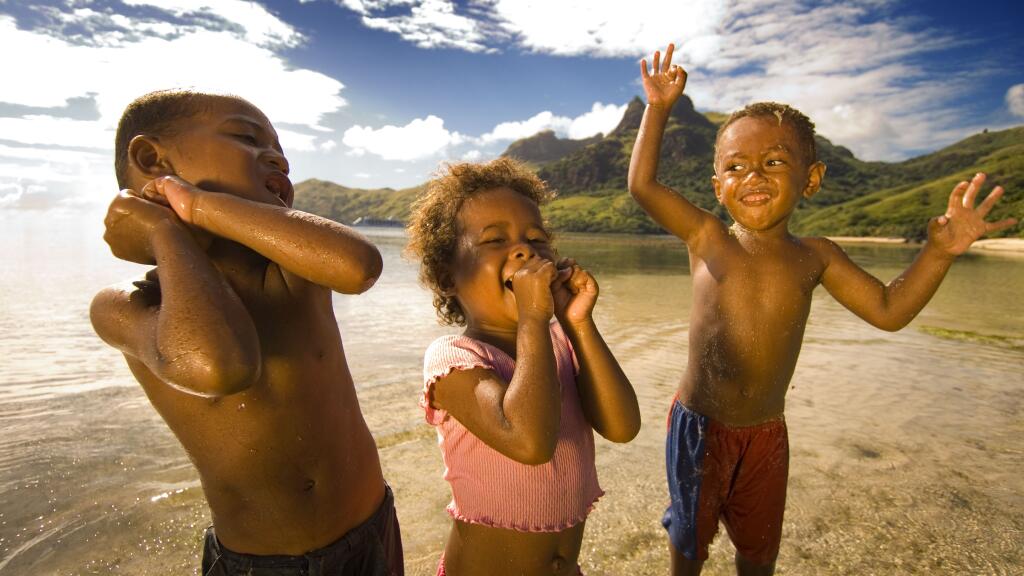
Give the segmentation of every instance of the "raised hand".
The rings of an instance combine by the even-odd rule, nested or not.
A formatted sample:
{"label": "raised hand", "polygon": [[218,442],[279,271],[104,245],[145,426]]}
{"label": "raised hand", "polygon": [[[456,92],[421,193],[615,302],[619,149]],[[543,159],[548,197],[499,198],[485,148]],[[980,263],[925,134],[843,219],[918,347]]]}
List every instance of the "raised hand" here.
{"label": "raised hand", "polygon": [[969,184],[965,181],[958,184],[953,190],[950,196],[946,213],[942,216],[932,219],[928,228],[928,242],[953,256],[960,255],[968,249],[973,242],[985,235],[1011,227],[1017,223],[1017,219],[1009,218],[996,222],[989,222],[984,220],[1004,193],[1002,186],[995,187],[979,206],[975,207],[975,200],[986,178],[986,174],[978,173]]}
{"label": "raised hand", "polygon": [[671,64],[672,57],[674,50],[674,44],[669,44],[666,51],[664,62],[660,62],[660,52],[656,51],[653,56],[653,67],[652,74],[648,72],[646,59],[641,60],[641,75],[643,85],[649,106],[654,106],[670,108],[683,92],[687,78],[687,74],[681,66]]}
{"label": "raised hand", "polygon": [[142,264],[155,264],[155,258],[152,251],[151,238],[156,227],[166,222],[172,225],[183,225],[174,212],[165,206],[142,198],[134,190],[124,190],[111,202],[105,221],[106,230],[104,238],[115,257],[125,260]]}
{"label": "raised hand", "polygon": [[553,293],[555,313],[561,323],[566,324],[576,324],[590,320],[599,292],[598,284],[591,274],[582,268],[572,258],[565,258],[558,264],[562,272],[553,287]]}

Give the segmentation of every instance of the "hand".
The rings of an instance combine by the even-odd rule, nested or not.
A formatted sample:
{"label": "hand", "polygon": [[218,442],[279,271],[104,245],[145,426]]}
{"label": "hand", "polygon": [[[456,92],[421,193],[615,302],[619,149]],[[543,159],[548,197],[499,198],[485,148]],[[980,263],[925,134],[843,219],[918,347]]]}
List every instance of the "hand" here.
{"label": "hand", "polygon": [[976,197],[987,175],[979,172],[970,183],[965,181],[958,184],[953,190],[950,196],[946,213],[930,221],[928,229],[928,242],[952,256],[960,255],[968,249],[972,243],[984,235],[1011,227],[1017,223],[1017,219],[1009,218],[996,222],[987,222],[985,218],[1004,193],[1003,187],[997,186],[976,209],[974,205]]}
{"label": "hand", "polygon": [[194,222],[194,215],[195,201],[204,191],[176,176],[166,176],[149,181],[142,189],[141,196],[145,199],[172,209],[181,220],[189,224],[188,229],[201,248],[205,250],[212,244],[213,236],[208,232],[198,227]]}
{"label": "hand", "polygon": [[530,317],[546,321],[550,320],[554,312],[554,306],[552,294],[552,285],[558,277],[558,272],[554,263],[549,260],[534,255],[511,277],[512,289],[516,302],[520,321]]}
{"label": "hand", "polygon": [[577,324],[590,320],[599,292],[598,284],[591,274],[582,268],[571,258],[566,258],[559,262],[560,271],[559,280],[553,288],[553,295],[556,315],[562,324]]}
{"label": "hand", "polygon": [[179,218],[186,223],[193,224],[194,216],[193,212],[196,200],[204,191],[176,176],[165,176],[149,181],[142,190],[142,197],[153,202],[159,203],[172,209]]}
{"label": "hand", "polygon": [[181,225],[180,221],[170,209],[142,198],[133,190],[122,190],[110,205],[105,221],[106,230],[103,238],[110,247],[112,252],[117,258],[142,264],[155,264],[155,259],[152,251],[151,238],[156,227],[162,223],[167,222],[173,225]]}
{"label": "hand", "polygon": [[641,61],[641,73],[642,81],[649,105],[670,109],[683,92],[688,75],[682,67],[670,65],[674,49],[674,44],[669,44],[666,51],[664,63],[660,63],[660,52],[656,51],[653,57],[653,74],[648,73],[646,58]]}

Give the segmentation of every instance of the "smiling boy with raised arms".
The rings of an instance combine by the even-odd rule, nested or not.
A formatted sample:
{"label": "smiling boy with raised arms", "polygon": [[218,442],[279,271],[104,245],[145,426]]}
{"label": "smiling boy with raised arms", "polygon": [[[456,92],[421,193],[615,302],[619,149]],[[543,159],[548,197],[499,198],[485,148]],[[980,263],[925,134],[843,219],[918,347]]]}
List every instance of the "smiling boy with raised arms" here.
{"label": "smiling boy with raised arms", "polygon": [[663,64],[655,52],[652,75],[642,61],[642,81],[649,102],[633,149],[628,179],[630,192],[654,220],[687,244],[694,289],[689,335],[689,361],[671,409],[666,455],[671,503],[662,521],[669,533],[673,574],[699,574],[721,518],[737,550],[735,561],[739,574],[772,574],[779,548],[788,474],[788,440],[784,417],[785,396],[795,368],[815,288],[822,284],[837,301],[874,326],[895,332],[910,322],[932,297],[957,255],[962,254],[978,237],[1015,225],[1014,218],[990,224],[984,220],[1004,191],[997,186],[976,209],[973,203],[985,179],[983,173],[953,188],[946,213],[930,220],[927,242],[909,268],[887,285],[854,264],[840,247],[826,238],[799,238],[789,233],[788,222],[801,198],[812,196],[820,187],[827,167],[816,158],[813,124],[806,116],[786,105],[770,102],[753,104],[733,114],[721,125],[716,142],[712,183],[716,197],[735,221],[729,226],[656,180],[662,135],[672,107],[685,88],[686,71],[671,64],[673,45],[669,45]]}

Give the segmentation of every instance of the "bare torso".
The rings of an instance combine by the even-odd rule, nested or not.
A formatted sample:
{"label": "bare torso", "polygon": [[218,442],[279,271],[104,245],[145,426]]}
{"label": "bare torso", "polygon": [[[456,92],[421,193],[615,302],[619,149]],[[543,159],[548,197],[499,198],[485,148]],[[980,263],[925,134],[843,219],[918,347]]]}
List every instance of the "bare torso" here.
{"label": "bare torso", "polygon": [[454,520],[445,551],[445,573],[455,576],[487,574],[491,576],[519,576],[523,574],[542,576],[573,576],[577,574],[577,561],[580,551],[585,521],[560,532],[523,532],[488,527]]}
{"label": "bare torso", "polygon": [[[371,516],[383,500],[384,485],[375,443],[362,417],[332,308],[330,290],[309,283],[292,294],[279,273],[218,265],[249,311],[259,335],[263,369],[258,383],[243,392],[212,399],[183,392],[161,381],[139,361],[127,355],[128,364],[151,401],[181,443],[198,470],[219,540],[232,551],[255,554],[299,554],[330,544]],[[151,289],[148,297],[157,305],[160,296]]]}
{"label": "bare torso", "polygon": [[814,248],[807,241],[790,236],[754,242],[740,241],[723,226],[718,237],[705,242],[709,247],[696,256],[691,250],[690,261],[694,290],[689,336],[689,362],[679,390],[680,401],[692,409],[724,424],[738,426],[751,425],[780,417],[784,411],[786,393],[799,355],[814,288],[819,284],[824,265]]}

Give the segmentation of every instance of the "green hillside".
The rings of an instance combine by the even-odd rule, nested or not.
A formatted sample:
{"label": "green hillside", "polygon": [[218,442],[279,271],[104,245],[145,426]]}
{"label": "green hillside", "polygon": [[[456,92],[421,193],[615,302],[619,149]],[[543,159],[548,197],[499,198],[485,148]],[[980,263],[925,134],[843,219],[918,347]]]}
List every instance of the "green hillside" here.
{"label": "green hillside", "polygon": [[[948,194],[955,184],[979,172],[987,172],[990,184],[1001,183],[1008,192],[992,217],[1024,216],[1024,126],[1001,131],[980,133],[939,151],[898,163],[868,162],[857,159],[848,149],[819,136],[817,140],[819,156],[829,167],[821,192],[798,208],[790,227],[798,234],[845,236],[894,236],[923,239],[928,219],[944,212]],[[651,233],[663,232],[633,201],[626,188],[629,158],[645,106],[637,97],[629,104],[619,125],[607,135],[580,141],[561,139],[548,131],[513,143],[504,154],[526,160],[559,195],[544,211],[554,228],[561,231]],[[725,219],[729,219],[715,199],[711,185],[713,147],[718,125],[726,118],[723,114],[697,112],[685,94],[675,107],[665,132],[659,178],[698,205]],[[296,207],[350,224],[359,217],[406,219],[410,204],[422,186],[401,190],[360,190],[311,179],[296,185]],[[1024,237],[1024,226],[1019,226],[997,235]]]}

